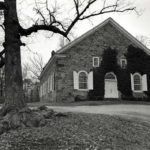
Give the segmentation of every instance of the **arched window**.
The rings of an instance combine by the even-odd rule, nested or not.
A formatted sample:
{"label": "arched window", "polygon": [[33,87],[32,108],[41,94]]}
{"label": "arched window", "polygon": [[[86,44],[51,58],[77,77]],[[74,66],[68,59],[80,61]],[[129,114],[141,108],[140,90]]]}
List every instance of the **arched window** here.
{"label": "arched window", "polygon": [[142,89],[142,78],[140,74],[139,73],[135,73],[133,76],[134,90],[135,91],[141,91]]}
{"label": "arched window", "polygon": [[79,89],[88,89],[88,74],[86,72],[82,71],[80,72],[79,72],[78,76],[79,74]]}

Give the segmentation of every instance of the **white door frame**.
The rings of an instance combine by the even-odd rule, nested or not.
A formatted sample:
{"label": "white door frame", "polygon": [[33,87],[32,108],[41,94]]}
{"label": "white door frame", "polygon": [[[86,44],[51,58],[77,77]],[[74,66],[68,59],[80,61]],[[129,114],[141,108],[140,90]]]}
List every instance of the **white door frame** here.
{"label": "white door frame", "polygon": [[119,98],[118,90],[117,79],[116,75],[112,72],[108,72],[108,74],[107,72],[104,79],[105,81],[105,93],[104,98]]}

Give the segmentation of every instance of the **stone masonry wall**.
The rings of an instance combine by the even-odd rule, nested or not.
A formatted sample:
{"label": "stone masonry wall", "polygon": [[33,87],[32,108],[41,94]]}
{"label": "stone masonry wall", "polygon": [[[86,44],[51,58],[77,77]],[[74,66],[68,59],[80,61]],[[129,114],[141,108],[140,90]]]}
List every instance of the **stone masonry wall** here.
{"label": "stone masonry wall", "polygon": [[[43,76],[41,77],[40,82],[40,86],[45,82],[47,81],[49,76],[53,73],[55,73],[57,68],[56,66],[55,59],[54,61],[48,68],[48,70],[47,68]],[[46,94],[44,96],[40,97],[40,101],[43,102],[49,102],[56,101],[56,90],[48,92],[46,92]]]}
{"label": "stone masonry wall", "polygon": [[73,71],[79,71],[84,70],[88,72],[93,69],[92,57],[96,56],[100,57],[102,54],[105,48],[109,47],[114,48],[118,50],[118,63],[120,63],[119,58],[125,54],[127,50],[127,47],[131,44],[135,45],[115,28],[112,24],[108,23],[107,24],[88,37],[85,38],[74,46],[67,50],[63,53],[61,53],[66,55],[66,58],[57,59],[56,63],[57,67],[56,80],[57,78],[57,93],[56,100],[59,101],[65,102],[70,101],[74,101],[75,97],[78,95],[87,96],[88,92],[89,91],[82,91],[74,90],[73,85]]}

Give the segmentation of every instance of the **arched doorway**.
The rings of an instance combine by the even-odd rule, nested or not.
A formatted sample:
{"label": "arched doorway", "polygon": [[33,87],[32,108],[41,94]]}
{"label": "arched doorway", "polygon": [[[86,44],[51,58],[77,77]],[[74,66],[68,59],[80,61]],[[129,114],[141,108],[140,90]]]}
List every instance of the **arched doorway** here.
{"label": "arched doorway", "polygon": [[118,98],[119,97],[118,93],[117,80],[116,75],[112,72],[108,72],[110,73],[106,73],[105,78],[105,93],[104,97],[107,98]]}

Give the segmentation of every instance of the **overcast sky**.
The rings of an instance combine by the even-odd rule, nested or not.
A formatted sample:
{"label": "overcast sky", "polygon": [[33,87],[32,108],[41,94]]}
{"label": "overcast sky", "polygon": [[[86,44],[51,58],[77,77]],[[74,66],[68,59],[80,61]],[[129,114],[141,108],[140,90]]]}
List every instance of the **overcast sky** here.
{"label": "overcast sky", "polygon": [[[86,21],[78,22],[74,29],[73,30],[74,35],[77,37],[83,34],[94,27],[99,24],[103,21],[109,17],[111,17],[117,22],[130,33],[134,36],[138,36],[141,35],[150,38],[150,0],[135,0],[135,4],[133,5],[136,5],[137,9],[142,9],[142,15],[139,16],[133,12],[131,13],[120,13],[103,15],[99,17],[94,17],[96,18],[91,19],[91,21]],[[27,48],[23,48],[22,53],[22,58],[24,63],[27,62],[27,58],[32,55],[32,52],[36,52],[40,53],[43,58],[45,63],[48,61],[51,55],[51,51],[54,50],[58,50],[59,46],[59,37],[60,36],[56,35],[50,38],[47,37],[48,35],[42,32],[38,33],[31,36],[35,38],[28,38],[27,43],[28,41],[28,50]],[[70,0],[68,0],[69,3]]]}

